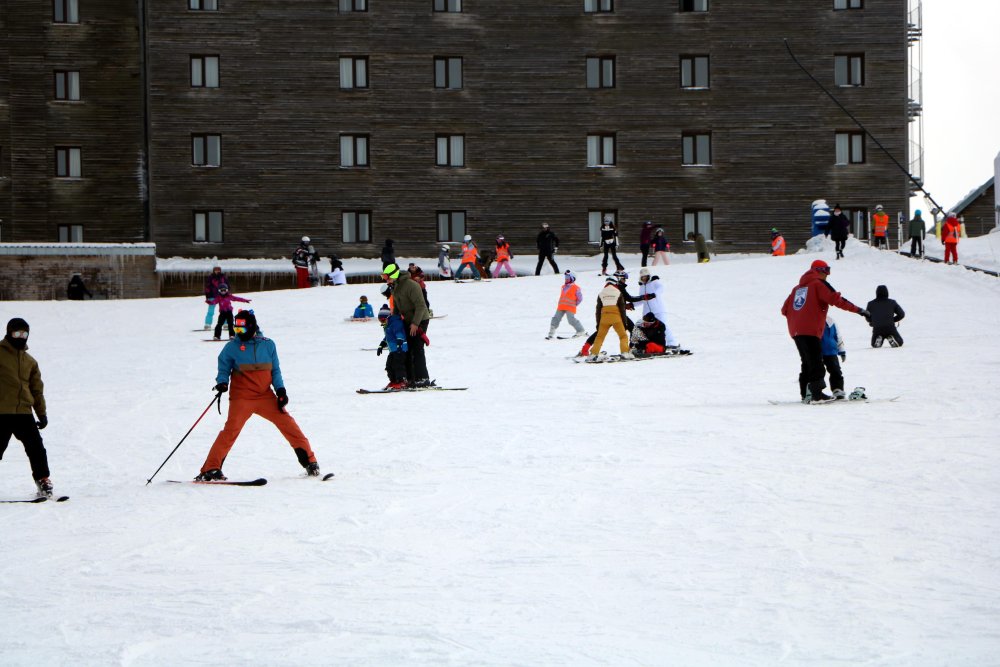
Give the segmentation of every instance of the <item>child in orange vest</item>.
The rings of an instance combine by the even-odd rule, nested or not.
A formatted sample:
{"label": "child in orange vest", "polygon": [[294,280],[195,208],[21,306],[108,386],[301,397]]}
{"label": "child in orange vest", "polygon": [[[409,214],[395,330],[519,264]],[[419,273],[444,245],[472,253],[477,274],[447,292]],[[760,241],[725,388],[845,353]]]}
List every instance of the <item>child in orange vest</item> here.
{"label": "child in orange vest", "polygon": [[477,246],[473,243],[471,235],[465,234],[462,249],[461,263],[458,269],[454,274],[454,279],[459,280],[461,273],[467,265],[473,274],[475,280],[480,280],[481,276],[476,266],[479,255]]}
{"label": "child in orange vest", "polygon": [[505,270],[506,274],[510,277],[517,277],[509,262],[512,257],[509,243],[505,239],[503,235],[499,235],[496,239],[496,254],[495,258],[496,264],[493,269],[492,274],[492,278],[498,278],[501,269]]}
{"label": "child in orange vest", "polygon": [[889,216],[884,211],[882,205],[876,205],[876,213],[872,216],[873,226],[873,234],[876,248],[887,248],[887,238],[889,223]]}
{"label": "child in orange vest", "polygon": [[557,310],[550,323],[550,330],[546,338],[548,340],[552,339],[564,315],[576,331],[573,337],[586,336],[586,331],[575,315],[577,308],[582,301],[582,291],[576,283],[576,276],[568,269],[564,274],[564,284],[561,290],[561,295],[557,306]]}
{"label": "child in orange vest", "polygon": [[[949,213],[941,231],[941,237],[945,247],[944,260],[946,264],[958,264],[957,247],[961,233],[961,225],[955,213]],[[951,256],[951,261],[948,260]]]}

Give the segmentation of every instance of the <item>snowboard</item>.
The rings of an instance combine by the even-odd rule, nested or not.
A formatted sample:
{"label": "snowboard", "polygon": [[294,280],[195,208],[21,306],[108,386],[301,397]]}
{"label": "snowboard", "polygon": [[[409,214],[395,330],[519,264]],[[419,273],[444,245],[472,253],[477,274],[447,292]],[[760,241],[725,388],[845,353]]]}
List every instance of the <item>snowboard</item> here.
{"label": "snowboard", "polygon": [[651,360],[672,358],[688,356],[693,353],[689,350],[679,350],[679,351],[667,354],[659,354],[643,356],[637,356],[632,359],[623,358],[620,354],[607,354],[602,352],[596,360],[592,360],[589,356],[574,356],[569,358],[578,363],[614,363],[640,361],[647,361]]}
{"label": "snowboard", "polygon": [[846,404],[879,403],[882,402],[896,402],[901,396],[895,396],[893,397],[886,397],[868,398],[815,401],[807,404],[799,400],[767,400],[772,405],[811,405]]}

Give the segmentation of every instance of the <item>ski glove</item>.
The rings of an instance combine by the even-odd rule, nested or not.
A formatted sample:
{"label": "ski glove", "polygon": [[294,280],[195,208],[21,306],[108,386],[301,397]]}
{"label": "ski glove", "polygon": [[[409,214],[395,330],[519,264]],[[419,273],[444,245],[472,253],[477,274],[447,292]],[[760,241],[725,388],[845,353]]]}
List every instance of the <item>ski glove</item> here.
{"label": "ski glove", "polygon": [[279,410],[283,409],[287,405],[289,401],[287,396],[286,389],[283,387],[275,389],[277,396],[277,403]]}
{"label": "ski glove", "polygon": [[42,414],[43,415],[38,415],[38,420],[36,421],[36,425],[39,430],[43,429],[48,425],[48,420],[46,415]]}
{"label": "ski glove", "polygon": [[867,319],[870,318],[870,312],[863,308],[859,308],[858,314]]}
{"label": "ski glove", "polygon": [[381,345],[377,348],[376,353],[376,355],[379,356],[382,354],[385,348],[386,347]]}
{"label": "ski glove", "polygon": [[214,387],[214,391],[220,393],[224,393],[228,391],[228,384],[223,382],[224,383],[219,383]]}
{"label": "ski glove", "polygon": [[840,356],[842,362],[846,363],[846,352],[841,352],[839,356]]}

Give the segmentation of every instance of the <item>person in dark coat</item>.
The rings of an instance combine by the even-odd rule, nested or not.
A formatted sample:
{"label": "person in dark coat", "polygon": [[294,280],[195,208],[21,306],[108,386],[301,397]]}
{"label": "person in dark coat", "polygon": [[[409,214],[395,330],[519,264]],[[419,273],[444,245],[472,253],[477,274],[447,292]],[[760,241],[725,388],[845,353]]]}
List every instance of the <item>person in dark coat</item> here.
{"label": "person in dark coat", "polygon": [[395,252],[392,239],[386,239],[383,247],[381,250],[381,258],[384,269],[391,264],[395,264],[396,262]]}
{"label": "person in dark coat", "polygon": [[74,273],[72,276],[67,288],[67,297],[71,300],[84,300],[86,297],[93,298],[92,294],[86,287],[79,273]]}
{"label": "person in dark coat", "polygon": [[876,298],[868,303],[866,309],[870,313],[866,318],[873,329],[871,344],[873,348],[881,347],[884,341],[888,340],[891,347],[898,347],[903,345],[903,340],[895,325],[905,317],[905,313],[896,301],[889,298],[889,293],[886,285],[879,285],[876,289]]}
{"label": "person in dark coat", "polygon": [[603,254],[602,265],[602,275],[607,275],[607,270],[609,258],[609,252],[613,260],[617,270],[621,272],[624,268],[617,255],[618,237],[617,227],[614,222],[610,217],[606,217],[600,229],[602,250]]}
{"label": "person in dark coat", "polygon": [[830,230],[830,237],[835,243],[836,259],[840,259],[844,256],[843,252],[849,235],[850,227],[850,221],[840,208],[839,204],[836,204],[830,217],[828,227]]}
{"label": "person in dark coat", "polygon": [[924,249],[923,244],[926,237],[926,225],[924,220],[922,219],[920,210],[916,210],[913,217],[909,222],[909,233],[911,241],[910,252],[911,257],[922,257],[924,253]]}
{"label": "person in dark coat", "polygon": [[539,275],[544,261],[547,259],[556,274],[560,273],[559,269],[553,257],[558,249],[559,241],[555,234],[550,230],[548,223],[542,223],[542,231],[537,235],[536,243],[538,250],[538,260],[535,275]]}
{"label": "person in dark coat", "polygon": [[647,266],[647,261],[650,249],[651,241],[653,233],[653,227],[651,221],[646,220],[644,223],[640,233],[640,240],[639,240],[641,255],[641,266],[643,267]]}

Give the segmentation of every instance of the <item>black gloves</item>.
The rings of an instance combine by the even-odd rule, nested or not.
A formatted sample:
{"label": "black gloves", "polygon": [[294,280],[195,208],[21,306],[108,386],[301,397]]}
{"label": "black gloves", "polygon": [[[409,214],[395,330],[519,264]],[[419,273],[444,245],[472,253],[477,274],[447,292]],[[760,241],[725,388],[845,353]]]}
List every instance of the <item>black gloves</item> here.
{"label": "black gloves", "polygon": [[380,356],[386,348],[387,346],[384,340],[379,346],[376,351],[377,356]]}
{"label": "black gloves", "polygon": [[228,384],[223,382],[216,385],[213,390],[219,393],[224,393],[228,391]]}
{"label": "black gloves", "polygon": [[841,352],[839,355],[841,359],[842,362],[846,362],[846,352]]}
{"label": "black gloves", "polygon": [[39,430],[43,429],[47,426],[48,422],[47,416],[43,414],[38,416],[38,420],[36,421],[36,425]]}
{"label": "black gloves", "polygon": [[867,319],[870,317],[870,312],[863,308],[859,308],[858,314]]}
{"label": "black gloves", "polygon": [[282,388],[277,388],[275,391],[277,395],[277,403],[279,410],[283,409],[287,405],[289,401],[287,395],[286,390],[283,386]]}

